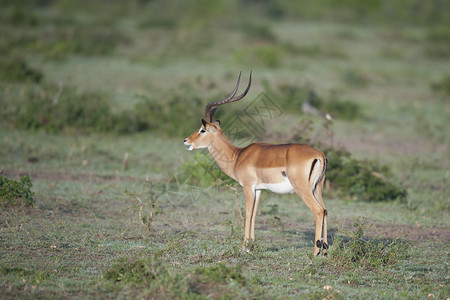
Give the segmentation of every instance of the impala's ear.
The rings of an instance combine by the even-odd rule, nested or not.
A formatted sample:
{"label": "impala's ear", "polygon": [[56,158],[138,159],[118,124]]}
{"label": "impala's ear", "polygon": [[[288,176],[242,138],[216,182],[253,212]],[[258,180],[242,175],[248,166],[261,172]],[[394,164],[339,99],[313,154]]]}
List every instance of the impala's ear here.
{"label": "impala's ear", "polygon": [[220,120],[216,120],[215,123],[217,123],[217,124],[220,128]]}
{"label": "impala's ear", "polygon": [[203,119],[202,118],[202,123],[204,127],[206,127],[206,123],[208,123]]}

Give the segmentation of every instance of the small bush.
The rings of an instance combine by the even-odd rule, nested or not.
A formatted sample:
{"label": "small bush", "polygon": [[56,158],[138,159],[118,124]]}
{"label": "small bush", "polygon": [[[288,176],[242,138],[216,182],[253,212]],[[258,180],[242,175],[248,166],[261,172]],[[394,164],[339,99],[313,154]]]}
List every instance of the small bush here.
{"label": "small bush", "polygon": [[450,74],[447,74],[443,76],[440,79],[436,81],[431,84],[431,88],[435,93],[439,93],[446,96],[450,96]]}
{"label": "small bush", "polygon": [[68,87],[63,87],[59,92],[55,86],[46,86],[42,87],[32,87],[27,89],[20,100],[15,99],[13,103],[13,107],[8,109],[14,113],[2,116],[8,123],[17,128],[30,130],[43,129],[48,132],[60,132],[66,130],[72,130],[84,132],[106,131],[112,127],[112,115],[105,95],[98,93],[79,93],[74,88]]}
{"label": "small bush", "polygon": [[349,152],[342,150],[338,150],[331,148],[324,148],[323,151],[326,155],[328,159],[327,178],[333,187],[337,189],[341,194],[365,201],[392,201],[398,199],[403,202],[406,201],[407,191],[394,183],[393,176],[390,169],[386,166],[380,166],[373,162],[367,161],[359,161],[352,157]]}
{"label": "small bush", "polygon": [[222,171],[214,160],[211,156],[206,150],[201,152],[197,152],[191,159],[184,163],[181,167],[181,172],[180,176],[183,181],[186,181],[193,185],[204,187],[208,187],[216,185],[232,185],[236,184],[236,181],[229,177]]}
{"label": "small bush", "polygon": [[32,185],[31,179],[29,175],[24,176],[18,181],[12,180],[7,178],[0,174],[0,203],[3,205],[16,205],[23,202],[27,206],[33,206],[35,201],[33,197],[33,192],[31,191]]}
{"label": "small bush", "polygon": [[195,273],[198,277],[199,281],[203,283],[211,282],[216,283],[220,283],[224,284],[234,282],[240,285],[244,285],[246,281],[245,277],[242,274],[241,266],[237,266],[229,268],[224,263],[220,263],[207,268],[201,267],[196,269]]}
{"label": "small bush", "polygon": [[126,284],[131,283],[139,284],[144,283],[150,285],[159,277],[167,274],[167,270],[160,260],[156,257],[128,258],[122,258],[116,261],[104,274],[105,279],[113,282]]}
{"label": "small bush", "polygon": [[126,44],[130,42],[121,32],[112,28],[106,28],[98,27],[90,28],[76,27],[49,33],[49,39],[41,39],[39,44],[36,45],[35,49],[44,52],[49,58],[58,60],[62,59],[71,54],[86,55],[86,56],[111,55],[119,44]]}
{"label": "small bush", "polygon": [[407,249],[404,244],[397,239],[391,240],[377,240],[366,238],[364,235],[368,225],[365,217],[358,217],[353,224],[353,230],[348,232],[343,231],[334,239],[333,246],[330,252],[331,262],[336,265],[343,267],[347,267],[351,268],[356,266],[366,268],[375,268],[396,265],[399,261],[408,257]]}
{"label": "small bush", "polygon": [[176,19],[163,16],[151,16],[150,18],[139,23],[139,28],[143,29],[156,28],[170,29],[174,29],[178,26],[177,21]]}
{"label": "small bush", "polygon": [[254,65],[258,65],[263,67],[274,68],[281,66],[283,55],[283,50],[281,47],[270,45],[260,45],[249,48],[246,48],[239,50],[234,53],[234,57],[236,61],[240,63],[244,63]]}
{"label": "small bush", "polygon": [[342,80],[348,85],[353,87],[362,88],[367,86],[369,82],[369,81],[366,75],[361,72],[356,70],[350,69],[351,70],[346,70],[342,75]]}
{"label": "small bush", "polygon": [[36,26],[39,24],[39,20],[36,15],[33,14],[24,9],[17,7],[13,9],[6,15],[5,22],[16,26]]}
{"label": "small bush", "polygon": [[262,23],[246,21],[243,21],[238,23],[236,27],[239,31],[245,34],[247,38],[252,39],[258,41],[275,42],[276,40],[276,36],[275,34],[268,25]]}
{"label": "small bush", "polygon": [[435,59],[449,59],[450,55],[448,50],[450,46],[450,29],[446,26],[440,26],[436,27],[430,28],[427,34],[427,42],[425,46],[425,52],[428,57]]}
{"label": "small bush", "polygon": [[[231,299],[242,293],[239,289],[247,289],[246,284],[246,278],[242,275],[240,267],[234,267],[230,268],[222,264],[206,268],[197,268],[193,274],[182,274],[176,271],[170,271],[164,262],[156,255],[152,256],[137,258],[122,258],[116,261],[109,269],[104,272],[104,278],[116,284],[125,285],[133,285],[142,287],[143,292],[141,294],[145,299],[149,296],[165,299],[196,299],[204,297],[222,298]],[[244,292],[249,294],[249,289]]]}
{"label": "small bush", "polygon": [[19,82],[25,82],[29,81],[39,83],[43,78],[43,73],[39,70],[30,67],[27,63],[23,58],[12,57],[12,58],[0,60],[0,81]]}
{"label": "small bush", "polygon": [[270,94],[274,94],[277,102],[283,109],[284,111],[295,114],[305,113],[303,110],[303,104],[307,103],[323,114],[327,113],[333,116],[333,118],[341,119],[351,121],[362,117],[362,112],[359,105],[354,102],[347,100],[342,100],[337,94],[331,94],[329,97],[325,98],[317,94],[315,90],[310,87],[306,86],[286,84],[281,84],[274,90],[266,84],[266,88]]}

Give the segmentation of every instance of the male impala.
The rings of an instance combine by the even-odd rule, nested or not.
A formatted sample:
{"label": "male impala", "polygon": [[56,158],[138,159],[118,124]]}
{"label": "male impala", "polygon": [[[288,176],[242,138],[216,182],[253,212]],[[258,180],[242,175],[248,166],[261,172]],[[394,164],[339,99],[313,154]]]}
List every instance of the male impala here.
{"label": "male impala", "polygon": [[315,233],[314,254],[318,256],[321,252],[325,257],[328,248],[327,239],[327,211],[322,200],[322,192],[327,164],[327,160],[323,153],[305,144],[281,144],[275,145],[264,143],[254,143],[242,148],[237,147],[231,144],[221,129],[219,121],[213,122],[214,113],[219,106],[240,100],[248,93],[251,83],[251,72],[249,82],[246,89],[240,96],[234,97],[238,89],[241,73],[231,95],[226,98],[207,104],[201,128],[183,141],[188,150],[207,148],[214,159],[224,173],[240,183],[244,190],[245,196],[245,231],[243,248],[245,248],[248,242],[255,239],[254,230],[256,215],[262,189],[267,189],[277,193],[289,193],[296,192],[314,214],[316,226]]}

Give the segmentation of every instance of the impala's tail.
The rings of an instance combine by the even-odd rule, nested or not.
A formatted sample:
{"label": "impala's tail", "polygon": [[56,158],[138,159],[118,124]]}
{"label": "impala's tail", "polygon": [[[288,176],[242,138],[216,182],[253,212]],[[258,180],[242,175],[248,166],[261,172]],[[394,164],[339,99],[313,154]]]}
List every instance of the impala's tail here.
{"label": "impala's tail", "polygon": [[311,191],[315,199],[319,205],[323,208],[322,201],[318,199],[317,194],[317,186],[321,181],[325,179],[325,175],[327,167],[328,162],[326,158],[319,158],[314,160],[311,166],[310,174],[309,177],[309,181],[311,181],[311,176],[314,175],[313,181],[311,187]]}

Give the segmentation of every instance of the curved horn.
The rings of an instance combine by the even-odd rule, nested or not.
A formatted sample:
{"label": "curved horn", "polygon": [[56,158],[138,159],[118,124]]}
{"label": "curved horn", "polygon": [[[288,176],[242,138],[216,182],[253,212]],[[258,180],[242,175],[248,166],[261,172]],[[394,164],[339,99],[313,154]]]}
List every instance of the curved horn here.
{"label": "curved horn", "polygon": [[208,122],[212,122],[212,121],[214,114],[218,107],[226,103],[231,103],[242,99],[248,92],[250,88],[251,84],[252,72],[250,72],[250,76],[248,85],[245,91],[240,95],[236,97],[234,97],[238,89],[241,75],[242,71],[241,71],[238,77],[237,83],[232,93],[227,97],[223,99],[216,101],[209,102],[206,106],[205,110],[204,119]]}

